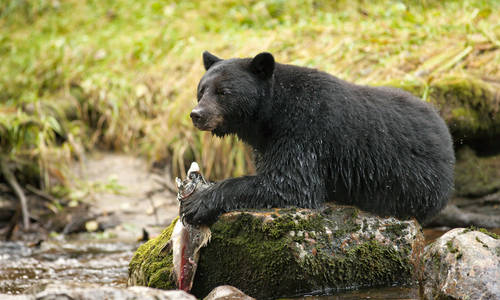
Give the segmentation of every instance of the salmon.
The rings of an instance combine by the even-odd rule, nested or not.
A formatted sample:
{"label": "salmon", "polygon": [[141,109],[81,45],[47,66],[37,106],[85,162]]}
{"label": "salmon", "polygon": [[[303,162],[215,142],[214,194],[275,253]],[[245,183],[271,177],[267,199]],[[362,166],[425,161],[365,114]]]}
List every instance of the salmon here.
{"label": "salmon", "polygon": [[[176,276],[176,281],[178,289],[188,292],[191,290],[193,283],[199,259],[200,249],[205,246],[209,241],[211,236],[211,232],[208,226],[203,225],[197,226],[189,224],[184,224],[180,217],[175,225],[171,236],[173,252],[173,260],[174,272]],[[178,177],[176,180],[178,191],[177,199],[181,202],[192,194],[197,190],[200,191],[212,185],[205,180],[201,173],[197,163],[193,162],[187,173],[187,178],[182,181]]]}

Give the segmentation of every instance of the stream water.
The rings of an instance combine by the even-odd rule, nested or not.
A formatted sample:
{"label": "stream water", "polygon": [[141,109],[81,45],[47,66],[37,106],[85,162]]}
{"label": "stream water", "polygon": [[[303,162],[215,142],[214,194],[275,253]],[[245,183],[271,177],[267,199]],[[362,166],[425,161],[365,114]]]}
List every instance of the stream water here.
{"label": "stream water", "polygon": [[21,294],[26,292],[32,287],[39,284],[65,282],[88,283],[95,283],[110,286],[125,286],[128,273],[128,264],[138,244],[134,242],[111,240],[89,239],[87,235],[80,235],[67,240],[52,239],[37,245],[30,245],[19,242],[0,242],[0,294]]}
{"label": "stream water", "polygon": [[[80,234],[65,239],[59,238],[52,238],[39,244],[32,245],[20,242],[0,242],[0,294],[21,294],[29,292],[30,288],[36,285],[47,283],[70,282],[82,284],[91,283],[106,286],[112,286],[125,287],[128,274],[128,264],[139,243],[132,241],[99,238],[94,235]],[[418,287],[392,287],[363,289],[338,293],[328,296],[311,296],[296,298],[309,300],[358,299],[418,299]],[[441,235],[444,231],[436,230],[425,230],[426,240],[432,240]]]}
{"label": "stream water", "polygon": [[[29,293],[30,288],[41,284],[52,283],[59,283],[96,284],[104,286],[110,286],[125,287],[128,275],[128,264],[140,243],[133,240],[103,238],[98,234],[78,234],[67,238],[54,237],[40,243],[34,244],[23,242],[0,242],[0,294],[22,294]],[[390,287],[362,289],[337,293],[327,296],[310,296],[300,297],[295,299],[313,300],[366,299],[419,299],[419,291],[417,286],[409,287]],[[443,234],[445,230],[425,229],[424,234],[428,243],[432,241]],[[493,230],[493,232],[500,233],[500,229]]]}

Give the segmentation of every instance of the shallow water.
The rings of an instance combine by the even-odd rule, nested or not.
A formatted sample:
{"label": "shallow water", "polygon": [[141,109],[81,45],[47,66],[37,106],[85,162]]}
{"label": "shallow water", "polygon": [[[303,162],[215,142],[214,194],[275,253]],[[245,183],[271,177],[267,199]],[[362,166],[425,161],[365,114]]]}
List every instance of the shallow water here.
{"label": "shallow water", "polygon": [[404,299],[419,300],[419,290],[417,286],[414,287],[390,287],[372,288],[362,289],[338,293],[333,294],[335,295],[323,296],[307,296],[295,298],[289,300],[344,300],[369,299]]}
{"label": "shallow water", "polygon": [[[37,246],[31,246],[26,243],[18,242],[0,242],[0,294],[21,294],[29,292],[29,289],[37,285],[48,283],[66,282],[83,283],[94,283],[106,286],[126,287],[128,272],[128,264],[135,250],[140,245],[132,241],[121,241],[109,239],[89,239],[84,235],[65,240],[52,240],[43,242]],[[331,296],[308,296],[296,298],[309,300],[358,299],[418,299],[418,289],[410,287],[389,287],[387,288],[374,288],[338,293]]]}
{"label": "shallow water", "polygon": [[0,293],[13,294],[20,294],[25,292],[30,288],[37,284],[64,282],[89,283],[95,283],[110,286],[125,286],[128,273],[128,264],[138,244],[134,242],[127,242],[112,240],[91,240],[78,238],[67,240],[53,240],[42,243],[38,246],[30,246],[25,243],[17,242],[0,242]]}
{"label": "shallow water", "polygon": [[[26,243],[18,242],[0,242],[0,294],[22,294],[28,292],[30,288],[40,284],[61,282],[94,283],[106,286],[112,286],[125,287],[128,274],[128,264],[135,250],[139,244],[132,241],[120,241],[109,239],[89,239],[84,235],[65,240],[52,240],[43,242],[37,246],[31,246]],[[347,299],[418,299],[418,289],[410,287],[390,287],[386,288],[373,288],[339,293],[329,296],[310,296],[300,297],[295,299],[320,300]]]}
{"label": "shallow water", "polygon": [[[20,294],[28,292],[30,288],[36,285],[47,283],[69,282],[80,283],[93,283],[105,286],[111,286],[126,287],[128,272],[128,264],[139,244],[134,241],[127,241],[112,239],[100,239],[85,234],[81,234],[68,239],[53,239],[43,242],[39,245],[31,245],[20,242],[0,242],[0,294]],[[314,300],[361,299],[419,299],[418,287],[391,287],[362,289],[338,293],[327,296],[305,296],[294,299]],[[432,241],[443,234],[447,230],[427,229],[424,232],[427,243]],[[500,233],[500,229],[493,230],[493,232]]]}

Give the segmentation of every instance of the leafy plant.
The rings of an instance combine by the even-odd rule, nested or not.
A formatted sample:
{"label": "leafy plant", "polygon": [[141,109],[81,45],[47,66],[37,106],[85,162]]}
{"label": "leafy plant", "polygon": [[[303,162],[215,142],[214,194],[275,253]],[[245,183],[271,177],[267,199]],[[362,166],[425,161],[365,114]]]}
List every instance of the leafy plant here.
{"label": "leafy plant", "polygon": [[[274,52],[278,61],[320,68],[342,78],[364,84],[375,84],[392,80],[417,81],[429,86],[435,78],[451,73],[465,73],[495,78],[500,75],[500,24],[495,12],[500,10],[500,2],[492,0],[440,1],[341,1],[223,0],[157,1],[35,0],[7,0],[0,3],[0,145],[3,158],[13,164],[20,180],[33,180],[31,176],[22,176],[24,169],[37,170],[35,178],[39,186],[48,189],[55,185],[67,185],[65,171],[71,159],[96,147],[117,151],[132,152],[147,156],[152,161],[167,161],[174,176],[183,175],[192,160],[198,161],[209,178],[216,179],[252,172],[251,155],[243,144],[235,138],[217,139],[207,133],[196,131],[189,120],[189,112],[195,104],[196,85],[203,72],[201,53],[206,49],[224,58],[250,56],[264,50]],[[428,87],[418,95],[427,98]]]}

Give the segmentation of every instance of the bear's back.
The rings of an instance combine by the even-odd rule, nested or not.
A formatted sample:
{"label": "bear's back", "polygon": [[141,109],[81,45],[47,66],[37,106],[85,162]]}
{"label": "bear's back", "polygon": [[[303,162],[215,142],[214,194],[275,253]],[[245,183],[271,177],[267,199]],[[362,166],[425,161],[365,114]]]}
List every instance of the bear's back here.
{"label": "bear's back", "polygon": [[404,91],[395,88],[362,86],[349,83],[327,73],[308,68],[285,65],[278,65],[275,74],[275,107],[281,111],[274,114],[281,127],[289,126],[289,132],[293,132],[294,136],[286,137],[303,144],[302,149],[315,152],[323,167],[329,200],[349,204],[354,204],[366,210],[403,217],[416,216],[419,220],[423,220],[439,211],[445,204],[452,190],[454,157],[452,140],[446,124],[431,105]]}

